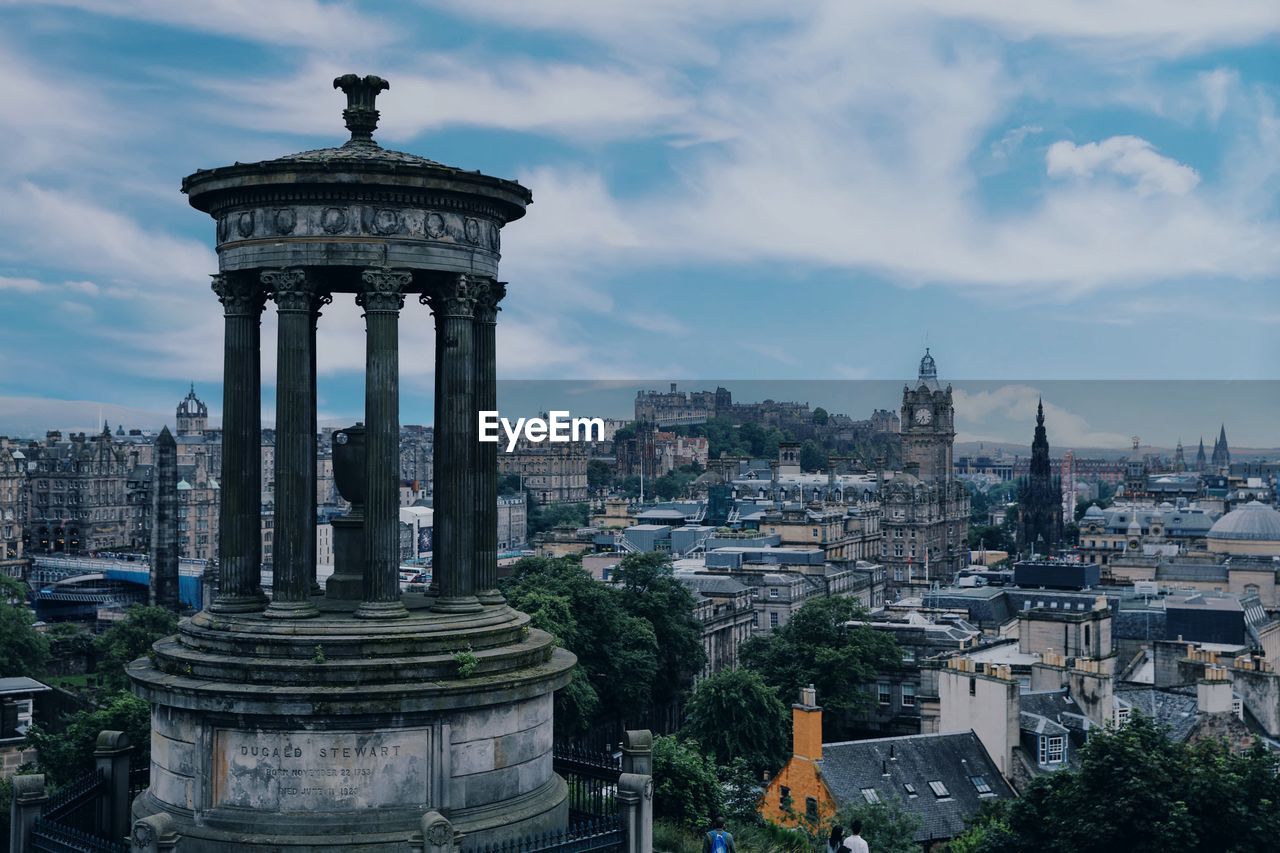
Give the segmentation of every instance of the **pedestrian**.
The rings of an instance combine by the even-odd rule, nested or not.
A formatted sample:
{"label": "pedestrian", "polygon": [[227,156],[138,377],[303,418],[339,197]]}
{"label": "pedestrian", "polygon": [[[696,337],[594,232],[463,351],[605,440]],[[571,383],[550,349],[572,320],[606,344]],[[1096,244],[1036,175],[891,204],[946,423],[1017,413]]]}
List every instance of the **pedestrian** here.
{"label": "pedestrian", "polygon": [[737,853],[732,834],[726,831],[724,817],[717,817],[713,823],[713,829],[705,834],[703,848],[703,853]]}
{"label": "pedestrian", "polygon": [[849,828],[850,834],[843,840],[843,849],[849,853],[869,853],[869,848],[867,842],[861,837],[862,823],[860,820],[854,820]]}
{"label": "pedestrian", "polygon": [[827,844],[826,853],[840,853],[844,836],[843,828],[838,823],[832,827]]}

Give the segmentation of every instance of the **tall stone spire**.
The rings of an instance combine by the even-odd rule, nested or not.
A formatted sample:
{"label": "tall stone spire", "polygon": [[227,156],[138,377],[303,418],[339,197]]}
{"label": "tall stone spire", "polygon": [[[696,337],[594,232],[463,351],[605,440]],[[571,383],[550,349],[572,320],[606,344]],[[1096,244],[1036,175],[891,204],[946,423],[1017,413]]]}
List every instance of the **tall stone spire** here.
{"label": "tall stone spire", "polygon": [[1042,400],[1038,403],[1029,474],[1019,482],[1018,495],[1019,512],[1018,547],[1023,552],[1034,550],[1042,554],[1052,554],[1062,540],[1062,501],[1060,480],[1053,477]]}
{"label": "tall stone spire", "polygon": [[1220,434],[1218,438],[1215,442],[1211,460],[1211,465],[1216,471],[1230,467],[1230,454],[1225,429],[1225,423],[1220,428]]}
{"label": "tall stone spire", "polygon": [[1195,470],[1202,473],[1206,470],[1207,464],[1207,458],[1204,445],[1203,436],[1201,436],[1195,462]]}
{"label": "tall stone spire", "polygon": [[1176,445],[1174,461],[1174,472],[1182,472],[1186,470],[1185,454],[1183,445],[1179,437]]}
{"label": "tall stone spire", "polygon": [[178,531],[177,456],[176,441],[166,425],[156,440],[151,499],[151,556],[149,596],[150,604],[168,609],[176,613],[180,611],[179,582]]}

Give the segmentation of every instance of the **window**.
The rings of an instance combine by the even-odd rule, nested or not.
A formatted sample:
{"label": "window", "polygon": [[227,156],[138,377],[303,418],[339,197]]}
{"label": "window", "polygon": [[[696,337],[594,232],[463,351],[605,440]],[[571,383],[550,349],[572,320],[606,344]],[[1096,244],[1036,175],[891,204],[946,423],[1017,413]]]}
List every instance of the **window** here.
{"label": "window", "polygon": [[904,789],[909,798],[914,798],[918,796],[917,790],[913,784],[909,783],[904,783],[903,786]]}
{"label": "window", "polygon": [[779,614],[776,612],[771,612],[769,615],[769,623],[771,628],[779,628]]}
{"label": "window", "polygon": [[969,682],[969,696],[976,696],[976,677],[970,675]]}
{"label": "window", "polygon": [[881,705],[890,705],[892,700],[891,685],[880,682],[877,686],[878,703]]}
{"label": "window", "polygon": [[1054,764],[1063,762],[1065,747],[1063,736],[1049,736],[1040,738],[1039,753],[1040,764]]}
{"label": "window", "polygon": [[950,797],[949,791],[943,782],[935,780],[927,783],[937,799],[941,799]]}
{"label": "window", "polygon": [[784,810],[788,809],[791,803],[790,788],[786,786],[781,786],[780,791],[779,805]]}
{"label": "window", "polygon": [[1115,715],[1116,719],[1116,727],[1124,727],[1129,721],[1131,716],[1131,709],[1127,707],[1117,707]]}
{"label": "window", "polygon": [[816,798],[812,797],[806,797],[805,806],[806,804],[806,817],[811,821],[817,821],[819,816],[818,811],[818,804]]}
{"label": "window", "polygon": [[911,648],[904,648],[902,652],[902,659],[904,663],[910,663],[915,662],[916,658],[915,650]]}
{"label": "window", "polygon": [[877,791],[873,787],[861,788],[861,793],[866,802],[870,804],[879,804],[881,801]]}
{"label": "window", "polygon": [[894,577],[895,581],[901,581],[904,579],[904,575],[903,571],[901,567],[895,567],[894,572]]}
{"label": "window", "polygon": [[779,590],[775,587],[771,587],[769,590],[769,597],[775,599],[779,597]]}
{"label": "window", "polygon": [[905,707],[914,707],[916,704],[916,689],[914,684],[904,683],[901,687],[901,704]]}
{"label": "window", "polygon": [[903,557],[903,545],[900,543],[895,543],[894,548],[894,556],[899,557]]}
{"label": "window", "polygon": [[989,783],[986,781],[984,776],[976,775],[969,778],[980,796],[993,796],[994,792]]}

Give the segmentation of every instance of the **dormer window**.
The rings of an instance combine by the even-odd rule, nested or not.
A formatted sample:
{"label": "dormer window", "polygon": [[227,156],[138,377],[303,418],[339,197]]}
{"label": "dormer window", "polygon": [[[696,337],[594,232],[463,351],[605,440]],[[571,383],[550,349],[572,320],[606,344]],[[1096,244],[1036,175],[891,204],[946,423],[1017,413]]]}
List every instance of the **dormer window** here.
{"label": "dormer window", "polygon": [[861,789],[861,793],[864,799],[867,803],[872,805],[879,804],[881,800],[876,789],[869,787]]}
{"label": "dormer window", "polygon": [[942,799],[949,798],[951,795],[945,784],[939,780],[937,780],[928,782],[929,787],[937,799]]}

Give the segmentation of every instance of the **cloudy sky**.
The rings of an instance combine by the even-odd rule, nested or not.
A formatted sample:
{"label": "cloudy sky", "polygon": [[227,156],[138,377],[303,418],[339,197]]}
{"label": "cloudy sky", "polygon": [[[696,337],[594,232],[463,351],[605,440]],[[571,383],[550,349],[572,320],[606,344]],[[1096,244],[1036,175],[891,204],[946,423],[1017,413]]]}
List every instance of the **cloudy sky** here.
{"label": "cloudy sky", "polygon": [[[947,377],[1015,381],[1020,388],[1063,379],[1280,379],[1280,115],[1280,7],[1273,0],[1057,2],[622,0],[423,0],[389,3],[299,1],[0,0],[0,108],[7,118],[0,168],[0,425],[105,410],[168,413],[191,381],[217,411],[222,317],[207,280],[216,269],[212,221],[187,206],[178,182],[197,168],[267,158],[344,140],[334,76],[351,71],[388,77],[379,141],[455,165],[518,179],[534,191],[530,214],[504,233],[503,277],[512,283],[500,327],[500,372],[506,378],[724,377],[894,380],[912,375],[927,341]],[[354,418],[361,408],[361,322],[355,306],[339,299],[322,319],[321,418]],[[417,305],[404,314],[404,420],[430,420],[430,317]],[[1210,431],[1221,418],[1255,445],[1279,445],[1249,413],[1191,411],[1168,431]],[[271,411],[274,329],[269,310],[264,329],[266,410]]]}

